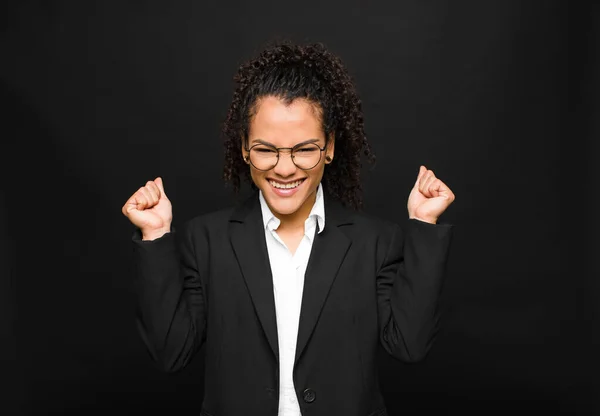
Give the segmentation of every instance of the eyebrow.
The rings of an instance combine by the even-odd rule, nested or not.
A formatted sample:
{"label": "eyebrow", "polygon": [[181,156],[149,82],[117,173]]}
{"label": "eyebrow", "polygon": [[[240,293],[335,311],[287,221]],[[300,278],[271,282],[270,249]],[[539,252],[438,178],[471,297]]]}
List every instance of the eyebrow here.
{"label": "eyebrow", "polygon": [[[251,141],[251,145],[254,144],[261,144],[272,147],[276,148],[277,147],[273,144],[269,142],[263,140],[259,138],[256,138]],[[312,138],[314,139],[309,139],[305,141],[298,143],[291,147],[295,147],[297,146],[311,143],[315,143],[321,140],[317,138]]]}

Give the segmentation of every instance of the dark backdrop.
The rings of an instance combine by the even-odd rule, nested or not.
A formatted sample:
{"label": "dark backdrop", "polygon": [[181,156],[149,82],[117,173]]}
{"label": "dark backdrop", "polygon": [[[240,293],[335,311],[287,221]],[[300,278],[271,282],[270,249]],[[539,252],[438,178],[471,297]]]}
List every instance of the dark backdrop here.
{"label": "dark backdrop", "polygon": [[148,180],[161,175],[174,206],[175,225],[195,215],[231,204],[234,198],[221,180],[222,146],[218,132],[232,93],[232,76],[238,65],[273,38],[323,42],[346,61],[363,100],[367,133],[379,160],[375,169],[365,173],[365,210],[403,224],[406,219],[406,199],[422,163],[451,187],[458,198],[441,219],[456,225],[443,300],[443,330],[426,361],[408,366],[381,355],[381,380],[391,415],[442,412],[465,414],[592,413],[595,392],[591,376],[597,368],[598,331],[592,323],[598,312],[597,253],[598,172],[593,170],[598,152],[598,6],[584,1],[306,1],[294,3],[271,1],[126,1],[14,2],[1,13],[2,160],[0,169],[2,254],[0,295],[2,331],[2,414],[136,414],[162,410],[171,414],[199,414],[203,388],[201,355],[180,374],[166,375],[153,368],[134,326],[134,298],[131,291],[131,226],[119,210],[128,197]]}

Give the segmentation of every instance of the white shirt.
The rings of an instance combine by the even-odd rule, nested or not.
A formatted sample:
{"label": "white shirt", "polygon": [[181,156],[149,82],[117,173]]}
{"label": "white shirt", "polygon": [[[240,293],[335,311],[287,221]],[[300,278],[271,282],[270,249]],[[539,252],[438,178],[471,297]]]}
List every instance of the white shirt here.
{"label": "white shirt", "polygon": [[273,215],[260,191],[259,196],[265,230],[266,240],[273,280],[279,350],[280,379],[279,384],[279,403],[278,416],[301,416],[292,376],[295,356],[302,296],[304,284],[304,277],[312,246],[317,224],[319,233],[323,231],[325,224],[325,217],[322,184],[318,185],[315,203],[305,223],[305,230],[304,235],[294,255],[290,251],[278,235],[276,231],[280,224],[280,220]]}

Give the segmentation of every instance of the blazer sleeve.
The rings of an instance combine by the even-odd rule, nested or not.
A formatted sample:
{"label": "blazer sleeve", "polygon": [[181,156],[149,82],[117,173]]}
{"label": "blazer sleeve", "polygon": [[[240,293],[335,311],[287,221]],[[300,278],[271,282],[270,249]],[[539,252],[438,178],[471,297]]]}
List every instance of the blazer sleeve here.
{"label": "blazer sleeve", "polygon": [[453,226],[448,224],[431,224],[417,220],[410,219],[403,231],[397,224],[394,229],[385,259],[377,274],[377,284],[379,327],[380,339],[385,350],[394,357],[404,362],[417,362],[425,358],[430,349],[438,329],[439,316],[438,303],[448,256]]}
{"label": "blazer sleeve", "polygon": [[139,229],[134,234],[135,291],[137,298],[137,324],[142,338],[150,354],[159,367],[169,372],[177,371],[185,367],[200,348],[205,340],[206,324],[206,293],[196,260],[197,256],[190,226],[182,228],[181,232],[172,231],[155,240],[143,241]]}

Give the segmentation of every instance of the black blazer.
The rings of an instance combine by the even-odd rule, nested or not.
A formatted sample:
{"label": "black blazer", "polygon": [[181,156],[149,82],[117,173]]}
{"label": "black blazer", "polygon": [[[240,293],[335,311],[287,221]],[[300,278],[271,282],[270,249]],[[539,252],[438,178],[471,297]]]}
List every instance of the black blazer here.
{"label": "black blazer", "polygon": [[[345,208],[325,194],[325,229],[315,237],[306,271],[293,376],[298,400],[303,416],[337,415],[368,416],[387,414],[379,388],[376,355],[379,342],[391,356],[407,362],[419,361],[426,356],[436,333],[439,315],[437,305],[450,244],[452,226],[409,220],[405,229]],[[166,371],[176,371],[186,366],[201,346],[205,345],[205,388],[201,414],[216,416],[266,415],[276,416],[278,411],[278,341],[272,280],[258,193],[238,207],[196,217],[177,230],[152,241],[141,241],[139,230],[133,235],[140,332],[153,359]]]}

